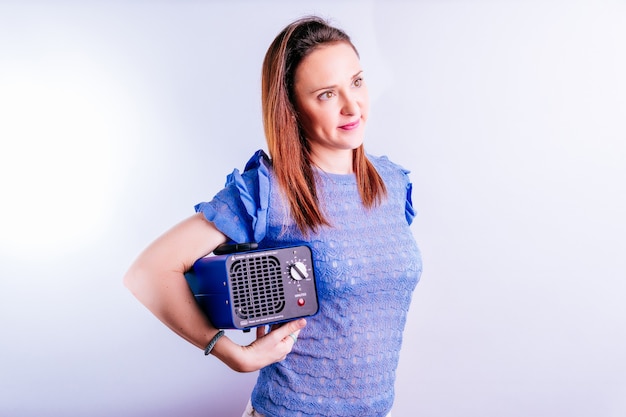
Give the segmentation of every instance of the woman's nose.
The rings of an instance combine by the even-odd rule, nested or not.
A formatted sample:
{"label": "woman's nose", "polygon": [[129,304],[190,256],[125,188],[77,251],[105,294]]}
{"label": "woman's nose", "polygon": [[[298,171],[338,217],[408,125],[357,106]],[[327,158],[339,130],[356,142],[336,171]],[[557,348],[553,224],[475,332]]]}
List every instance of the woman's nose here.
{"label": "woman's nose", "polygon": [[357,114],[359,110],[359,106],[358,102],[355,97],[354,97],[350,95],[346,95],[343,101],[341,110],[341,114],[346,115],[352,115]]}

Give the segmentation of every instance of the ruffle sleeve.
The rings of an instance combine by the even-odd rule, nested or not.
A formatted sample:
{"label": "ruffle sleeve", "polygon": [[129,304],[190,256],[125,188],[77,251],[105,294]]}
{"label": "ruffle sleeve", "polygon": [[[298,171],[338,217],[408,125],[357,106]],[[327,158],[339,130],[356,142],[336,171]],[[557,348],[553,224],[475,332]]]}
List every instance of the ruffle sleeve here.
{"label": "ruffle sleeve", "polygon": [[213,222],[218,229],[236,243],[259,242],[265,237],[267,229],[267,217],[270,189],[270,160],[263,150],[258,150],[246,164],[243,174],[237,169],[227,176],[225,187],[210,201],[200,203],[195,206],[196,212],[202,212],[208,221]]}
{"label": "ruffle sleeve", "polygon": [[416,216],[416,211],[413,206],[412,199],[412,189],[413,187],[408,176],[408,174],[411,172],[405,169],[402,169],[403,173],[406,178],[406,193],[405,212],[405,216],[408,224],[411,225],[413,221]]}

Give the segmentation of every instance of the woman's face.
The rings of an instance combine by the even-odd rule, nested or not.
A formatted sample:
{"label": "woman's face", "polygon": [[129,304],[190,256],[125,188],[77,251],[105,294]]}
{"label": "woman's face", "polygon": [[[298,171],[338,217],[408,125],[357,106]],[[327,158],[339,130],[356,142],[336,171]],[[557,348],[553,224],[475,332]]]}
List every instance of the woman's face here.
{"label": "woman's face", "polygon": [[308,141],[313,162],[325,164],[340,157],[344,161],[348,160],[351,172],[352,151],[363,143],[364,131],[369,109],[369,99],[359,59],[351,45],[345,42],[340,42],[320,46],[302,60],[295,72],[294,81],[295,104],[305,136]]}

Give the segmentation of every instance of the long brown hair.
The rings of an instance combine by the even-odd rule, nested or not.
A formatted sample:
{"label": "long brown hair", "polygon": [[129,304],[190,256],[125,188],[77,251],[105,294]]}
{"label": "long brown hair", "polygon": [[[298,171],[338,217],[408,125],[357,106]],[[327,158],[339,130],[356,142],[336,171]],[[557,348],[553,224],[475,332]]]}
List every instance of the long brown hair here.
{"label": "long brown hair", "polygon": [[[295,71],[302,60],[316,48],[324,44],[338,42],[346,42],[358,53],[347,34],[343,31],[331,26],[320,17],[312,16],[300,19],[290,24],[274,39],[265,56],[262,72],[262,105],[264,129],[274,171],[280,186],[285,193],[295,222],[304,235],[316,231],[320,226],[331,225],[320,208],[316,192],[314,173],[310,162],[309,147],[298,120],[293,87]],[[382,179],[366,156],[362,145],[353,151],[353,166],[361,198],[365,207],[370,208],[381,201],[386,194],[386,189]]]}

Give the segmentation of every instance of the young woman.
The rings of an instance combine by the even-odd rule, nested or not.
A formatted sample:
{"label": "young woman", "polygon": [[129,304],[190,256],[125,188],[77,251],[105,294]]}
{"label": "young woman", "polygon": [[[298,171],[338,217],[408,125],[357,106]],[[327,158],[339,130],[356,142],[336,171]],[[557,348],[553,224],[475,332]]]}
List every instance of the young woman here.
{"label": "young woman", "polygon": [[[238,372],[260,371],[245,416],[387,416],[393,404],[395,376],[404,327],[412,293],[421,275],[421,256],[409,227],[414,216],[408,172],[383,157],[367,156],[362,145],[369,109],[367,88],[357,51],[347,34],[316,17],[307,17],[289,24],[273,41],[264,59],[262,77],[262,96],[264,127],[270,156],[259,150],[247,164],[244,172],[233,171],[225,188],[210,201],[196,205],[196,213],[161,236],[138,257],[125,276],[125,284],[159,319],[186,340],[210,353]],[[258,327],[256,340],[247,346],[237,345],[212,325],[198,307],[183,275],[198,260],[226,241],[257,242],[262,249],[306,242],[312,249],[317,281],[320,312],[311,318],[292,321],[269,332]]]}

